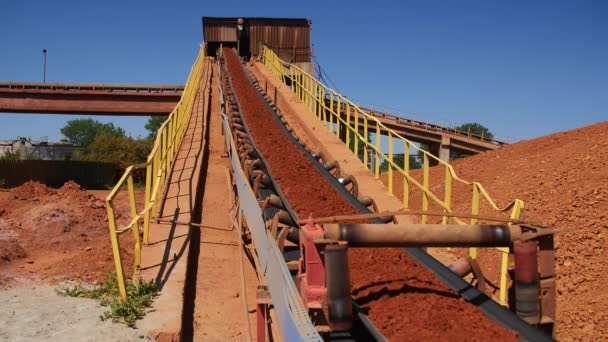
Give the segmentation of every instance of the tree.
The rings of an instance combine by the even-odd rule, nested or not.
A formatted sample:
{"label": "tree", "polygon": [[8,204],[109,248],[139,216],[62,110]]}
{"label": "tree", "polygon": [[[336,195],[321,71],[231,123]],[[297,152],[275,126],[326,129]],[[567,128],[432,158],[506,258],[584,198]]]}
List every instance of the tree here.
{"label": "tree", "polygon": [[[354,131],[350,130],[348,130],[349,138],[349,149],[354,152],[355,148],[355,143],[356,141],[357,145],[358,158],[363,161],[364,159],[365,147],[365,143],[361,140],[355,135]],[[364,136],[364,132],[363,130],[359,130],[359,134],[360,136]],[[368,136],[368,142],[371,142],[371,137]]]}
{"label": "tree", "polygon": [[[422,165],[418,157],[414,155],[409,155],[409,166],[410,170],[417,169],[422,167]],[[404,169],[405,162],[404,164],[405,155],[403,154],[394,154],[393,157],[393,162],[403,169]],[[389,167],[389,163],[388,160],[384,160],[380,166],[380,173],[387,172]]]}
{"label": "tree", "polygon": [[81,157],[82,160],[109,162],[113,163],[123,169],[131,165],[146,161],[147,157],[151,150],[148,140],[144,139],[136,139],[126,136],[121,136],[106,132],[104,132],[97,135],[92,143],[89,145],[88,152]]}
{"label": "tree", "polygon": [[485,140],[485,138],[489,139],[493,139],[494,135],[490,132],[488,128],[478,123],[470,122],[471,123],[466,123],[459,126],[455,127],[455,129],[468,134],[479,136],[483,136]]}
{"label": "tree", "polygon": [[[466,123],[459,126],[455,127],[455,129],[465,133],[481,137],[485,139],[494,139],[494,134],[490,132],[488,128],[478,123],[470,122],[472,123]],[[453,151],[453,149],[450,153],[450,160],[453,160],[463,158],[473,154],[457,151]]]}
{"label": "tree", "polygon": [[61,129],[61,133],[66,137],[62,141],[71,143],[77,146],[86,148],[95,140],[96,136],[102,133],[123,138],[127,136],[125,132],[121,127],[116,127],[111,123],[105,124],[93,119],[77,119],[68,121],[66,125]]}
{"label": "tree", "polygon": [[146,129],[150,132],[149,135],[150,138],[155,138],[157,134],[157,132],[161,125],[167,120],[167,116],[151,116],[145,126]]}

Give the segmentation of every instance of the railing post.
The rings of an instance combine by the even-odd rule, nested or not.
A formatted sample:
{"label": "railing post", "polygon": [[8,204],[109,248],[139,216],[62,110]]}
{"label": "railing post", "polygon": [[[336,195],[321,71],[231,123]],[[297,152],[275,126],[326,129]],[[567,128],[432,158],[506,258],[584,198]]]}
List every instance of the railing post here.
{"label": "railing post", "polygon": [[[161,182],[160,181],[161,166],[160,163],[160,139],[159,142],[159,147],[156,152],[153,159],[154,160],[153,165],[153,179],[155,183]],[[159,208],[158,207],[158,194],[152,191],[151,193],[151,201],[153,201],[152,211],[153,211],[152,217],[154,218],[158,218],[159,213],[158,212]],[[154,196],[153,198],[152,196],[153,194]]]}
{"label": "railing post", "polygon": [[410,153],[409,142],[404,139],[402,139],[404,146],[404,170],[403,179],[404,177],[403,184],[403,203],[404,209],[409,209],[409,180],[408,175],[409,177],[410,163]]}
{"label": "railing post", "polygon": [[150,203],[150,199],[152,187],[152,181],[153,177],[152,173],[153,167],[153,157],[152,160],[148,160],[148,164],[146,167],[145,191],[144,206],[144,225],[143,238],[143,242],[146,246],[149,242],[149,231],[150,215],[151,209],[147,209]]}
{"label": "railing post", "polygon": [[169,137],[169,131],[167,126],[165,126],[165,133],[164,138],[165,136],[164,161],[164,169],[165,173],[164,175],[164,179],[166,179],[169,171],[170,169],[170,159],[168,155],[169,149],[170,138]]}
{"label": "railing post", "polygon": [[[380,152],[381,148],[381,133],[380,126],[379,122],[376,121],[376,134],[375,148],[375,152],[374,157],[375,155],[374,170],[375,178],[378,179],[380,178],[380,162],[381,156]],[[366,149],[366,151],[366,156],[368,153]],[[367,123],[366,126],[367,128]]]}
{"label": "railing post", "polygon": [[369,159],[368,145],[367,145],[370,139],[369,138],[369,132],[368,125],[369,123],[366,115],[359,109],[359,110],[363,116],[363,124],[364,134],[363,139],[364,137],[363,144],[363,161],[366,166],[367,169],[373,172],[375,171],[371,169],[371,168],[369,164]]}
{"label": "railing post", "polygon": [[117,280],[120,294],[122,299],[126,299],[127,295],[126,289],[126,285],[124,279],[124,275],[120,253],[120,246],[116,230],[116,225],[114,209],[111,201],[106,201],[106,205],[109,227],[111,241],[116,271]]}
{"label": "railing post", "polygon": [[[452,178],[451,171],[449,165],[445,165],[445,180],[444,199],[444,203],[451,211],[451,194]],[[442,221],[443,224],[447,224],[449,219],[448,216],[443,216]],[[444,209],[444,213],[448,213],[448,210]]]}
{"label": "railing post", "polygon": [[[136,220],[132,226],[133,234],[135,245],[135,252],[134,259],[135,269],[139,269],[141,266],[141,245],[139,231],[139,220]],[[136,201],[133,182],[132,172],[127,179],[127,183],[129,196],[129,200],[131,211],[131,219],[134,220],[138,215],[138,213],[136,205]]]}
{"label": "railing post", "polygon": [[340,135],[340,113],[334,111],[334,96],[335,96],[334,92],[331,88],[329,91],[329,112],[333,114],[335,114],[336,120],[336,135],[339,139]]}
{"label": "railing post", "polygon": [[[428,153],[424,152],[423,155],[423,190],[424,188],[422,199],[422,211],[427,213],[428,209],[428,201],[429,181],[429,160]],[[426,224],[428,221],[427,215],[422,215],[422,224]]]}
{"label": "railing post", "polygon": [[393,165],[394,161],[393,148],[393,139],[392,132],[389,131],[388,134],[388,190],[390,194],[393,194]]}
{"label": "railing post", "polygon": [[[477,216],[475,215],[479,215],[480,197],[480,193],[479,188],[477,183],[473,183],[473,188],[472,201],[471,208],[472,206],[471,214]],[[477,257],[477,249],[475,248],[470,248],[469,251],[469,256],[474,259],[478,258]],[[471,218],[470,220],[470,224],[476,224],[478,220],[475,218]]]}
{"label": "railing post", "polygon": [[326,96],[325,92],[325,88],[324,88],[318,83],[317,85],[318,89],[318,93],[317,106],[319,110],[318,111],[318,117],[327,117],[326,109],[325,96]]}
{"label": "railing post", "polygon": [[[359,123],[358,115],[359,117],[359,111],[356,107],[355,109],[354,118],[355,121],[354,126],[355,130],[353,135],[355,139],[354,144],[354,153],[357,158],[359,158],[358,151],[358,143],[360,139],[359,134],[358,121]],[[368,167],[365,163],[365,167],[368,168]]]}

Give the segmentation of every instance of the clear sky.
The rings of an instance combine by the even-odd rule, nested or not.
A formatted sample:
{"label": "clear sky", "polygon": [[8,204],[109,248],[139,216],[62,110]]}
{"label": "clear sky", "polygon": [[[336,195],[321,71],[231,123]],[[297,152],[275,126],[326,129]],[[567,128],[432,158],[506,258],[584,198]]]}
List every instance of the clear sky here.
{"label": "clear sky", "polygon": [[[467,0],[365,1],[142,1],[0,0],[0,80],[42,81],[42,48],[48,49],[47,82],[184,84],[202,38],[201,16],[227,16],[304,17],[312,20],[312,36],[315,56],[340,91],[355,101],[378,108],[386,107],[418,120],[451,125],[474,121],[487,126],[500,139],[521,140],[608,120],[608,1],[471,1]],[[27,136],[37,139],[47,135],[52,141],[62,138],[59,130],[72,116],[0,114],[0,140]],[[145,135],[145,118],[95,117],[104,122],[112,121],[134,136]]]}

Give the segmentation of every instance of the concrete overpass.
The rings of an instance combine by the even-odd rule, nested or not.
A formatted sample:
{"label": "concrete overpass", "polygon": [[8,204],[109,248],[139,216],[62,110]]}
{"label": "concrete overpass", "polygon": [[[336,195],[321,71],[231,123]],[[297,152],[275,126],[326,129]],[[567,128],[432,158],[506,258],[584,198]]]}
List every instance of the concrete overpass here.
{"label": "concrete overpass", "polygon": [[[0,112],[10,113],[75,114],[143,116],[158,115],[168,115],[179,101],[184,85],[133,85],[111,84],[79,84],[12,82],[0,82]],[[412,141],[427,144],[431,152],[444,161],[449,161],[450,150],[472,154],[495,149],[506,144],[503,142],[441,126],[403,118],[386,113],[377,112],[372,109],[361,109],[373,115],[384,125]],[[345,105],[341,105],[342,117],[346,119]],[[369,128],[376,128],[373,122]],[[338,105],[334,102],[334,109]]]}
{"label": "concrete overpass", "polygon": [[[474,154],[489,150],[493,150],[505,145],[505,142],[500,141],[446,127],[408,119],[386,113],[377,112],[372,109],[368,109],[361,107],[362,110],[374,116],[386,127],[393,130],[409,140],[428,145],[431,153],[437,156],[442,160],[448,162],[451,151],[463,152],[467,154]],[[340,105],[343,120],[346,120],[347,113],[344,105]],[[375,131],[376,123],[370,121],[369,126],[373,133]],[[387,130],[381,130],[381,135],[387,135]],[[359,115],[359,122],[363,122],[363,116]],[[351,111],[351,123],[354,119],[354,115]],[[334,110],[338,107],[334,102]],[[328,100],[327,105],[331,105]]]}
{"label": "concrete overpass", "polygon": [[168,115],[173,109],[179,100],[184,87],[180,85],[133,85],[111,84],[75,84],[53,83],[5,82],[0,82],[0,112],[9,113],[74,114],[149,116],[154,115]]}

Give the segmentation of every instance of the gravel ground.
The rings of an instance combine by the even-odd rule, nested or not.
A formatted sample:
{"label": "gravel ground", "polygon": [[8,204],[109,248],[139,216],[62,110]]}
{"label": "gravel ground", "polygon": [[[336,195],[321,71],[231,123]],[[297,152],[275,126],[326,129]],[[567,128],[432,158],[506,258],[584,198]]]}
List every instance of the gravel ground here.
{"label": "gravel ground", "polygon": [[25,283],[12,288],[0,290],[0,341],[146,341],[145,334],[141,331],[129,328],[124,325],[100,320],[100,316],[106,310],[94,300],[79,298],[68,298],[57,295],[53,286]]}

